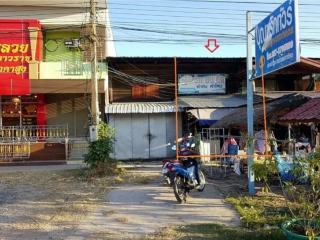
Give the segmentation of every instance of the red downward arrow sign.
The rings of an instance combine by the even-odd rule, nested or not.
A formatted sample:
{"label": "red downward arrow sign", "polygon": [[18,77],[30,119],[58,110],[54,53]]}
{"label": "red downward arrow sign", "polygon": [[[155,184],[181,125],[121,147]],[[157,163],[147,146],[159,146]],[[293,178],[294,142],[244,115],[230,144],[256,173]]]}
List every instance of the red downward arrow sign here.
{"label": "red downward arrow sign", "polygon": [[[208,39],[208,41],[206,45],[205,44],[205,48],[206,48],[212,53],[220,47],[217,43],[217,40],[215,39]],[[212,42],[214,47],[212,48],[210,48],[210,45]]]}

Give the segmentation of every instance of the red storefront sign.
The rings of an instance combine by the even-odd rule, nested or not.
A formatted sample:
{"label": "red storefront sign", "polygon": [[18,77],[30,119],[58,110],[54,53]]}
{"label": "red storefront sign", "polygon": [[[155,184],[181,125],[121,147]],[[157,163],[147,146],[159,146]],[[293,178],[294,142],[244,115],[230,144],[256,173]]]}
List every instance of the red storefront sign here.
{"label": "red storefront sign", "polygon": [[41,57],[41,42],[42,42],[40,22],[37,20],[13,20],[9,19],[7,20],[0,20],[0,95],[21,95],[30,94],[30,67],[32,63],[37,69],[38,74],[38,62]]}

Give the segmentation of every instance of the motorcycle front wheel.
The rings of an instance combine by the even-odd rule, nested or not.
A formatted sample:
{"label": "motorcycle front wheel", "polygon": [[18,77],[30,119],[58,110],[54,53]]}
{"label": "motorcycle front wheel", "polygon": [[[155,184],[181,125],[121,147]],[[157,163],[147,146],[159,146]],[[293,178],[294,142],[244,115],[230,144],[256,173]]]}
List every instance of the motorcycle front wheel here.
{"label": "motorcycle front wheel", "polygon": [[183,178],[181,176],[177,175],[174,179],[173,187],[174,193],[174,194],[176,198],[179,203],[183,203],[186,202],[186,190],[184,184]]}
{"label": "motorcycle front wheel", "polygon": [[205,177],[202,171],[200,169],[198,172],[200,182],[198,186],[195,188],[200,192],[204,191],[206,182]]}

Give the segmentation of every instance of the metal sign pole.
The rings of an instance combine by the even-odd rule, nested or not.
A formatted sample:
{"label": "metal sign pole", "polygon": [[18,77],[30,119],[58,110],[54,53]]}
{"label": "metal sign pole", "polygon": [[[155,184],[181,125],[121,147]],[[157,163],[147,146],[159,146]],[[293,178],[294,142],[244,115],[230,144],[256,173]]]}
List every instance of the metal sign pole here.
{"label": "metal sign pole", "polygon": [[178,89],[177,72],[177,59],[178,58],[174,57],[174,73],[175,91],[175,129],[176,151],[176,159],[179,159],[179,145],[178,141],[179,135],[179,118],[178,114],[179,110],[178,103]]}

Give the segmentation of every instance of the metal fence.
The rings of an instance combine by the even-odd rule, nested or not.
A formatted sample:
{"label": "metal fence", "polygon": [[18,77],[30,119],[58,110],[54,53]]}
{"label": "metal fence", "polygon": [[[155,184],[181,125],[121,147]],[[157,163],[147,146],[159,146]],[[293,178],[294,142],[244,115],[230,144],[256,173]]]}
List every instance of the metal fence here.
{"label": "metal fence", "polygon": [[[246,162],[247,155],[246,154],[246,146],[248,139],[244,136],[238,136],[230,135],[228,131],[222,128],[203,128],[200,134],[200,155],[202,155],[201,160],[212,168],[210,168],[211,174],[217,174],[213,169],[218,166],[219,173],[218,171],[218,176],[223,176],[221,173],[225,176],[227,172],[227,168],[232,165],[227,161],[233,157],[232,154],[228,155],[223,147],[227,140],[233,138],[237,141],[238,149],[238,155],[233,158],[241,159],[241,170],[245,171],[247,163]],[[251,141],[254,147],[254,157],[257,161],[271,156],[275,151],[279,152],[282,158],[286,161],[292,161],[292,159],[299,157],[304,157],[314,150],[308,142],[300,142],[295,139],[287,140],[280,140],[275,138],[273,134],[268,137],[266,146],[264,136],[261,137],[257,136]],[[267,153],[265,156],[265,147],[267,147]],[[263,151],[260,150],[263,145]]]}
{"label": "metal fence", "polygon": [[50,141],[62,141],[66,138],[68,138],[68,125],[51,125],[49,126],[25,126],[21,127],[13,126],[4,126],[0,127],[0,141],[9,143],[14,142],[27,142],[45,141],[43,140]]}
{"label": "metal fence", "polygon": [[17,143],[0,143],[0,159],[3,160],[22,159],[28,159],[30,156],[30,142],[21,142]]}

